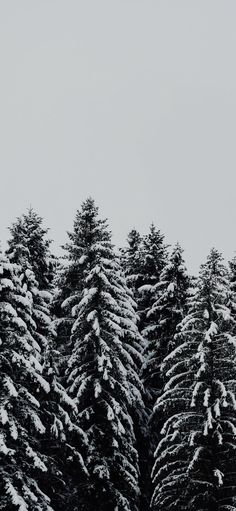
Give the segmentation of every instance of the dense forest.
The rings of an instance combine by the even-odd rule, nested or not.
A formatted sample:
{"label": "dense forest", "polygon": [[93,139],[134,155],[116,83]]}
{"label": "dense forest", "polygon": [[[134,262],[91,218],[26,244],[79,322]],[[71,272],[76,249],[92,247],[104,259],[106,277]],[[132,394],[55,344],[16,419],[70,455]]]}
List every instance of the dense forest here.
{"label": "dense forest", "polygon": [[189,275],[185,266],[183,250],[178,243],[173,247],[167,246],[164,235],[154,224],[143,237],[134,229],[128,234],[126,246],[119,249],[113,246],[107,220],[101,219],[94,201],[89,197],[78,210],[61,259],[52,254],[48,229],[43,227],[43,219],[31,208],[10,226],[7,248],[0,256],[0,511],[149,511],[236,511],[236,258],[226,265],[220,253],[214,247],[196,277]]}

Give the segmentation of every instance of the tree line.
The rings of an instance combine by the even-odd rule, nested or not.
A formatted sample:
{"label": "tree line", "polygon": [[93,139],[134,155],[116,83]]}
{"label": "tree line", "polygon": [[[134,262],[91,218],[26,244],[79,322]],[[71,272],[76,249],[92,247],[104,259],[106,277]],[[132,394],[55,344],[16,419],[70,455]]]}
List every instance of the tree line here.
{"label": "tree line", "polygon": [[64,247],[65,256],[59,259],[51,253],[48,232],[43,226],[43,219],[31,208],[11,225],[7,249],[0,254],[0,511],[149,511],[236,511],[236,257],[227,266],[217,249],[212,249],[197,277],[190,276],[185,266],[183,251],[178,243],[173,247],[167,247],[163,233],[153,224],[143,237],[134,228],[128,235],[126,246],[118,251],[113,245],[107,220],[101,219],[93,199],[89,198],[82,204],[75,217],[73,228]]}

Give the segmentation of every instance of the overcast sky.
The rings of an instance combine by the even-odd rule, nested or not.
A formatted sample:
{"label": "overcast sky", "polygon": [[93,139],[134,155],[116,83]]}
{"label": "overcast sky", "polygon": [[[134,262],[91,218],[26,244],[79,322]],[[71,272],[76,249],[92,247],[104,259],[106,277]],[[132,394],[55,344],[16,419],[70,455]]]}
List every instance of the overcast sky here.
{"label": "overcast sky", "polygon": [[31,204],[45,220],[55,241],[55,251],[66,240],[66,230],[71,228],[76,210],[88,195],[92,195],[101,209],[101,215],[108,216],[116,244],[123,244],[129,230],[135,226],[144,234],[152,220],[165,234],[169,243],[180,242],[184,247],[188,267],[195,271],[213,245],[223,252],[226,259],[232,258],[236,249],[236,33],[236,1],[230,0],[0,0],[0,171],[1,177],[0,224],[1,238],[5,241],[8,235],[6,227]]}

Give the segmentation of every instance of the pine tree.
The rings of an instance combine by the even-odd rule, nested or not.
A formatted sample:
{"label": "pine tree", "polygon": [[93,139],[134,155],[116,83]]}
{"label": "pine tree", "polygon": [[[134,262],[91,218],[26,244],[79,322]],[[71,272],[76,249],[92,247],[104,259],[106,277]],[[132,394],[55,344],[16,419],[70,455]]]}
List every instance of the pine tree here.
{"label": "pine tree", "polygon": [[135,313],[132,297],[128,291],[111,243],[111,237],[106,222],[98,218],[98,211],[92,199],[88,199],[77,214],[73,232],[70,236],[71,243],[67,246],[71,263],[64,282],[73,284],[66,291],[69,295],[63,303],[63,309],[72,320],[70,354],[67,372],[68,391],[78,407],[78,423],[87,434],[89,441],[89,451],[85,462],[90,474],[89,484],[81,495],[80,509],[103,511],[114,509],[118,511],[134,511],[138,509],[139,493],[139,479],[138,460],[132,413],[142,414],[142,389],[137,373],[142,361],[140,345],[141,341],[135,321]]}
{"label": "pine tree", "polygon": [[235,364],[236,346],[236,338],[232,334],[235,323],[230,311],[228,274],[223,264],[221,255],[213,248],[205,265],[202,265],[196,292],[190,299],[189,313],[182,321],[180,331],[176,338],[176,346],[163,362],[163,370],[168,378],[163,394],[158,398],[155,408],[155,413],[166,420],[162,430],[162,436],[155,453],[155,462],[153,470],[154,492],[151,506],[155,510],[212,510],[224,511],[236,508],[234,476],[236,465],[235,449],[236,445],[235,435],[236,417],[235,395],[236,387],[236,368]]}
{"label": "pine tree", "polygon": [[87,266],[90,262],[85,254],[86,250],[92,243],[99,242],[102,231],[104,239],[109,239],[109,233],[106,233],[106,221],[98,219],[98,210],[92,198],[88,198],[82,205],[80,210],[77,211],[72,232],[68,232],[69,242],[62,247],[67,252],[59,268],[56,280],[56,291],[53,299],[52,310],[56,319],[56,326],[58,334],[58,339],[62,353],[69,352],[70,334],[73,323],[73,318],[69,311],[65,309],[66,299],[75,294],[77,304],[81,298],[84,286],[84,276]]}
{"label": "pine tree", "polygon": [[149,396],[150,407],[152,407],[155,401],[162,390],[165,375],[161,371],[161,365],[165,357],[171,352],[174,347],[174,338],[177,330],[177,325],[180,323],[187,311],[186,308],[189,285],[190,281],[186,269],[183,258],[183,251],[178,243],[177,243],[172,252],[169,261],[164,268],[161,273],[159,282],[155,285],[153,295],[154,302],[147,314],[148,324],[143,333],[148,342],[144,354],[145,360],[142,373],[145,388]]}
{"label": "pine tree", "polygon": [[153,461],[153,453],[160,436],[162,418],[152,413],[155,402],[157,398],[162,392],[164,384],[164,375],[161,370],[161,365],[165,357],[173,348],[172,342],[176,331],[176,327],[183,317],[186,307],[186,303],[188,284],[188,280],[180,246],[177,244],[172,253],[169,262],[162,271],[160,277],[160,281],[153,287],[153,304],[147,315],[148,326],[144,329],[143,333],[146,340],[146,346],[144,352],[144,362],[141,373],[146,393],[145,398],[146,407],[149,413],[148,434],[148,442],[146,445],[146,493],[151,499],[151,472]]}
{"label": "pine tree", "polygon": [[143,260],[142,241],[142,237],[136,229],[132,229],[128,235],[127,240],[127,246],[121,250],[121,262],[124,273],[126,277],[127,284],[132,291],[136,300],[137,300],[137,292],[139,288],[143,282],[143,274],[142,276],[143,268]]}
{"label": "pine tree", "polygon": [[149,323],[147,315],[152,307],[154,300],[154,293],[155,287],[159,281],[161,273],[168,259],[167,252],[167,248],[164,242],[164,236],[159,229],[158,231],[154,225],[155,224],[151,224],[149,233],[143,237],[143,257],[142,278],[142,282],[139,288],[138,307],[138,313],[140,317],[140,330],[142,333]]}
{"label": "pine tree", "polygon": [[43,438],[40,443],[40,452],[47,456],[48,462],[48,470],[44,477],[41,477],[41,486],[50,498],[54,511],[63,511],[66,509],[73,511],[77,510],[81,492],[85,484],[88,484],[88,473],[84,461],[84,456],[87,451],[88,440],[86,435],[82,430],[77,423],[78,415],[78,409],[74,401],[68,394],[58,378],[58,371],[55,362],[54,344],[53,340],[48,342],[47,350],[44,357],[43,374],[50,386],[50,391],[41,397],[40,404],[43,423],[45,426],[45,433]]}
{"label": "pine tree", "polygon": [[1,256],[0,267],[0,313],[1,329],[0,362],[1,368],[0,375],[0,454],[1,458],[0,499],[0,509],[7,511],[18,509],[22,511],[43,509],[47,511],[51,510],[50,499],[42,490],[38,484],[42,473],[47,471],[46,457],[39,453],[39,437],[45,433],[45,428],[41,420],[38,393],[49,393],[49,385],[42,375],[42,367],[39,361],[40,355],[40,349],[26,326],[30,323],[31,311],[30,297],[21,285],[16,266],[11,264],[7,259]]}
{"label": "pine tree", "polygon": [[9,248],[6,254],[11,254],[11,258],[12,262],[18,263],[19,261],[18,247],[20,247],[20,258],[22,251],[22,246],[24,247],[28,261],[35,275],[40,290],[48,290],[51,288],[54,272],[55,261],[52,257],[49,250],[51,241],[45,237],[48,233],[48,229],[42,228],[43,219],[30,207],[25,214],[18,218],[9,229],[11,234],[11,237],[8,241]]}
{"label": "pine tree", "polygon": [[[32,264],[33,260],[24,240],[23,231],[18,232],[15,224],[14,229],[15,236],[10,240],[8,254],[11,261],[17,262],[18,274],[21,286],[25,291],[30,300],[31,312],[26,319],[21,310],[21,316],[24,321],[38,351],[38,361],[42,370],[42,374],[48,385],[48,393],[38,396],[41,418],[45,429],[44,434],[39,443],[40,452],[46,456],[48,461],[46,476],[41,476],[40,485],[50,497],[53,505],[58,510],[64,510],[65,506],[77,501],[78,490],[87,474],[80,451],[85,450],[86,436],[75,424],[78,411],[73,401],[68,395],[59,380],[57,365],[59,355],[56,348],[56,334],[54,330],[50,313],[50,307],[52,296],[48,289],[41,289],[34,273]],[[41,287],[44,283],[48,283],[47,278],[47,265],[40,262],[38,257],[37,261],[38,267],[46,272],[41,281]],[[77,488],[73,487],[73,475],[75,465],[78,473],[76,480]],[[31,228],[29,237],[34,239],[32,223]],[[29,217],[35,217],[30,210]],[[38,254],[43,253],[38,250]]]}

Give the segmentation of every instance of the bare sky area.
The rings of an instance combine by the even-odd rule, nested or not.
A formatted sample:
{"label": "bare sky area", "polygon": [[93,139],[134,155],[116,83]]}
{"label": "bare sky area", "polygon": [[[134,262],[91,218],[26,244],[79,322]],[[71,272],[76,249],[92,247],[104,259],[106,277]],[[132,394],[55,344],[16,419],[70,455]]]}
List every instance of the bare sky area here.
{"label": "bare sky area", "polygon": [[0,61],[1,69],[0,92],[0,171],[1,175],[0,232],[4,243],[8,235],[6,227],[31,204],[45,220],[55,241],[55,252],[66,239],[66,230],[71,228],[76,209],[88,195],[92,195],[101,209],[101,215],[108,216],[116,244],[123,244],[128,231],[134,226],[144,234],[152,220],[165,234],[169,243],[180,242],[185,249],[186,260],[190,269],[196,271],[212,246],[216,246],[229,260],[236,249],[236,71],[235,62],[236,40],[236,0],[39,0],[1,0],[0,5]]}

